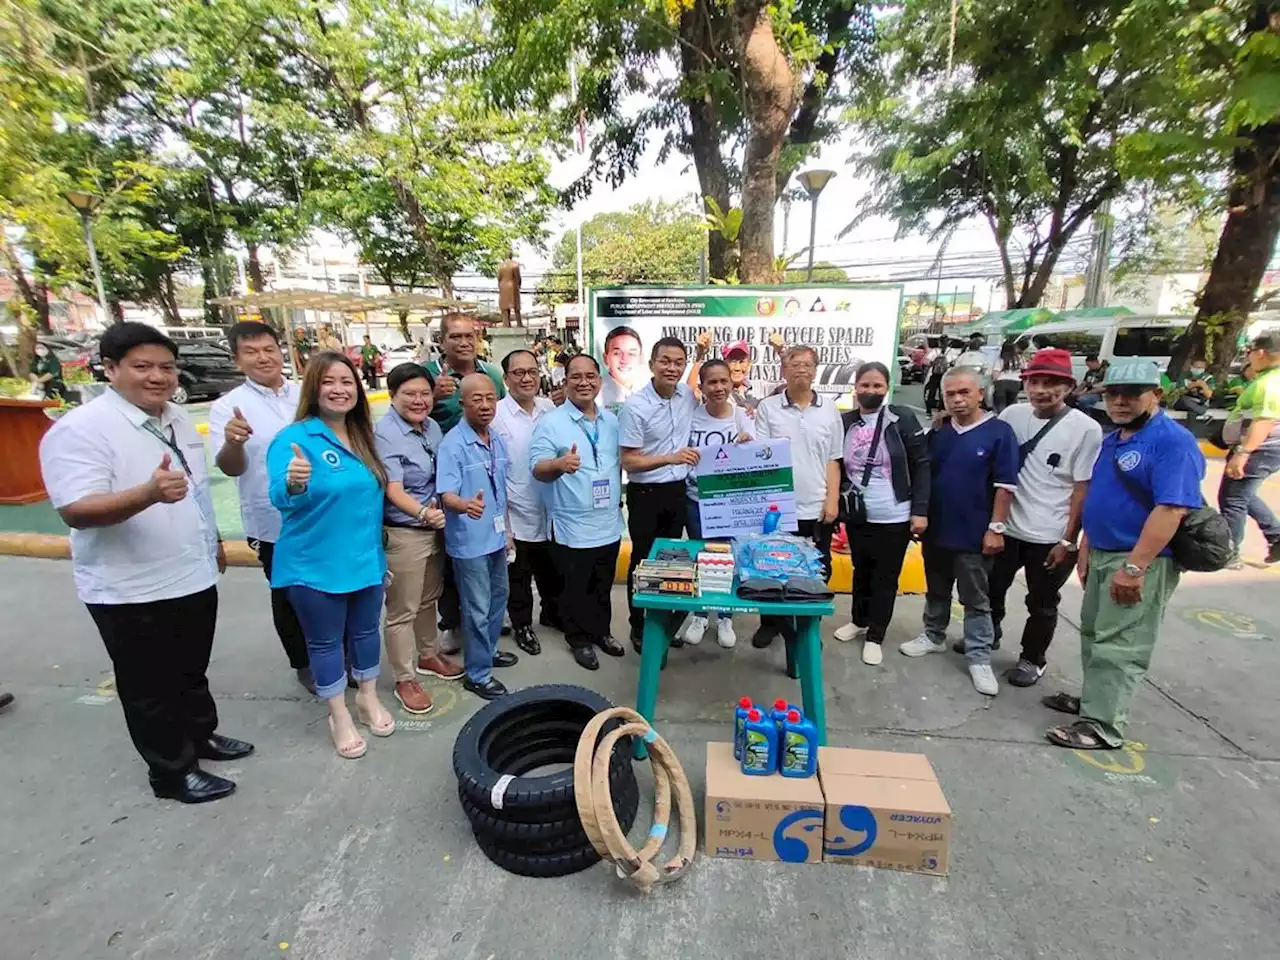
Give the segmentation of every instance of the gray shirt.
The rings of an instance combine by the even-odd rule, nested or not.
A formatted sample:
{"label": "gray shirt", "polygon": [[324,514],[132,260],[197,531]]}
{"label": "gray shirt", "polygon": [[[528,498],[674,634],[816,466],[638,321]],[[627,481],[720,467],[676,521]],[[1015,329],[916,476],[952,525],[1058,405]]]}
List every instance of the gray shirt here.
{"label": "gray shirt", "polygon": [[[692,418],[699,404],[692,390],[684,383],[677,384],[671,397],[665,400],[657,393],[651,381],[627,399],[619,414],[620,447],[637,449],[645,456],[671,454],[688,445]],[[629,473],[629,481],[642,483],[659,483],[685,480],[690,471],[686,464],[664,466],[650,470]]]}
{"label": "gray shirt", "polygon": [[[376,423],[374,430],[375,449],[386,470],[388,482],[401,482],[406,492],[418,502],[425,504],[436,495],[436,454],[443,437],[440,425],[428,417],[420,429],[415,431],[393,407]],[[416,517],[408,515],[391,503],[389,499],[384,501],[384,523],[397,526],[423,526]]]}

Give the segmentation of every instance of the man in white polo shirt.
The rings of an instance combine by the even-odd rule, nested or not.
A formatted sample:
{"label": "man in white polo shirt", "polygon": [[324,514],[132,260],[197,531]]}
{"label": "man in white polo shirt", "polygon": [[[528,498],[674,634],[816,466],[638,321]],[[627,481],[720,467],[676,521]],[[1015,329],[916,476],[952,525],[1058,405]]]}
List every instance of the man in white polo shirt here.
{"label": "man in white polo shirt", "polygon": [[514,560],[509,569],[509,588],[508,611],[517,645],[529,655],[541,654],[540,642],[532,626],[533,610],[532,582],[536,581],[541,602],[540,623],[560,630],[559,599],[561,584],[547,544],[547,518],[541,486],[533,477],[529,451],[535,426],[543,416],[556,408],[550,399],[539,396],[540,374],[536,356],[529,350],[517,349],[502,359],[502,366],[507,395],[498,402],[492,427],[505,441],[509,458],[507,478],[508,510],[515,550]]}
{"label": "man in white polo shirt", "polygon": [[634,568],[648,555],[656,538],[679,538],[684,534],[687,509],[685,504],[686,476],[699,460],[699,450],[688,446],[692,417],[699,404],[693,390],[683,381],[687,358],[686,346],[676,337],[663,337],[652,347],[650,365],[652,380],[629,397],[619,414],[619,437],[622,467],[629,475],[626,493],[631,551],[628,574],[628,600],[630,607],[630,636],[633,649],[641,651],[645,611],[632,605]]}
{"label": "man in white polo shirt", "polygon": [[[258,555],[269,584],[271,575],[274,547],[281,530],[281,515],[270,502],[265,453],[278,431],[295,420],[298,398],[298,386],[283,377],[283,355],[276,332],[265,323],[247,321],[234,324],[228,332],[228,342],[238,367],[247,377],[243,384],[213,402],[209,417],[209,433],[217,465],[225,475],[236,478],[242,522],[246,539]],[[288,598],[288,589],[272,589],[271,602],[274,627],[299,683],[312,694],[316,693],[303,632]]]}
{"label": "man in white polo shirt", "polygon": [[154,795],[194,803],[215,800],[234,792],[235,783],[200,770],[198,760],[234,760],[252,753],[253,745],[216,734],[217,714],[206,676],[217,615],[217,575],[226,567],[212,506],[203,441],[181,409],[169,400],[177,386],[177,346],[155,328],[135,322],[112,325],[100,340],[100,352],[111,387],[93,401],[68,413],[45,435],[40,448],[42,472],[53,505],[70,528],[76,590],[96,624],[114,665],[116,687],[133,743],[149,766]]}
{"label": "man in white polo shirt", "polygon": [[[786,390],[763,398],[756,407],[754,433],[757,440],[786,438],[791,441],[798,535],[812,540],[822,555],[825,579],[830,577],[831,565],[830,543],[837,516],[839,481],[839,461],[843,454],[843,428],[840,414],[834,403],[811,389],[817,366],[817,353],[810,346],[794,346],[785,352],[782,365]],[[752,637],[753,647],[768,647],[781,632],[782,618],[761,616],[761,626]]]}

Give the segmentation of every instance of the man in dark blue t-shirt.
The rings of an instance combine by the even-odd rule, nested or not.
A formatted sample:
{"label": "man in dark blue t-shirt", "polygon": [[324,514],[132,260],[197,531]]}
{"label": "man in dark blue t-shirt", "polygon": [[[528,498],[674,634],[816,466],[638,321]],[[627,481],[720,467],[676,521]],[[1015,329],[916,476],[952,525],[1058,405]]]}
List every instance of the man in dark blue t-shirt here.
{"label": "man in dark blue t-shirt", "polygon": [[1129,701],[1147,671],[1165,609],[1180,576],[1168,546],[1187,512],[1204,504],[1201,488],[1206,463],[1192,434],[1160,411],[1160,371],[1150,359],[1119,359],[1106,374],[1103,392],[1109,417],[1120,428],[1104,438],[1082,511],[1083,536],[1076,567],[1084,588],[1080,624],[1083,676],[1080,698],[1059,693],[1042,700],[1047,707],[1080,717],[1074,723],[1049,729],[1045,735],[1054,744],[1079,750],[1116,749],[1123,745]]}
{"label": "man in dark blue t-shirt", "polygon": [[899,647],[903,654],[912,657],[945,651],[953,585],[964,609],[965,653],[975,690],[990,697],[998,694],[998,684],[989,662],[994,635],[987,587],[993,556],[1003,551],[1005,528],[1019,471],[1018,442],[1011,426],[980,408],[984,390],[978,375],[969,368],[954,368],[944,376],[942,385],[945,407],[951,418],[931,433],[932,491],[928,527],[922,544],[927,588],[923,634]]}

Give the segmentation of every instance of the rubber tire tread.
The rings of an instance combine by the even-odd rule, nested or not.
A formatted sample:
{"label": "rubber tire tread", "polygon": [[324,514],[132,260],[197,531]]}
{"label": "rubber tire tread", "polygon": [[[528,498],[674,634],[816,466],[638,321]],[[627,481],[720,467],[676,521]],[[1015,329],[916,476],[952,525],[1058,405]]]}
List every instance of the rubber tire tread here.
{"label": "rubber tire tread", "polygon": [[476,833],[475,838],[481,850],[491,862],[510,873],[533,878],[550,878],[566,876],[586,870],[600,862],[600,856],[590,844],[580,848],[550,853],[533,854],[512,852],[497,844],[492,838]]}
{"label": "rubber tire tread", "polygon": [[[468,720],[458,735],[453,752],[453,767],[463,790],[480,810],[492,811],[490,800],[492,789],[502,774],[489,766],[483,757],[494,745],[495,736],[488,733],[497,724],[497,736],[513,727],[529,728],[531,707],[535,717],[544,720],[563,720],[566,712],[573,721],[581,712],[584,729],[591,715],[613,706],[606,698],[586,688],[569,684],[546,684],[525,688],[486,705]],[[572,768],[545,776],[516,778],[510,782],[503,796],[503,819],[528,820],[535,816],[542,821],[568,819],[576,809]],[[631,769],[630,738],[622,738],[610,762],[611,784],[622,771]],[[549,811],[564,812],[557,816],[548,816]],[[514,712],[518,717],[505,720]]]}
{"label": "rubber tire tread", "polygon": [[[528,823],[501,819],[501,812],[494,814],[480,809],[459,789],[459,798],[464,812],[475,833],[484,834],[506,849],[518,852],[535,852],[549,844],[557,844],[579,846],[588,842],[575,808],[571,818],[538,823]],[[635,820],[639,806],[639,784],[632,778],[631,783],[624,782],[613,795],[615,813],[624,832],[629,831]]]}

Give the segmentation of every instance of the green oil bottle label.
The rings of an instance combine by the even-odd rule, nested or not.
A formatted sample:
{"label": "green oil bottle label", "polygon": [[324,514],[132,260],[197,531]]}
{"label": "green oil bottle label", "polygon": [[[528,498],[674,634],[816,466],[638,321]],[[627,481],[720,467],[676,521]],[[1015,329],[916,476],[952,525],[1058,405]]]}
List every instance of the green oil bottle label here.
{"label": "green oil bottle label", "polygon": [[808,739],[801,734],[788,730],[785,734],[783,759],[782,760],[784,770],[795,771],[807,771],[809,766],[810,748]]}
{"label": "green oil bottle label", "polygon": [[769,758],[769,745],[766,736],[758,731],[746,730],[743,757],[743,769],[765,771],[770,769]]}

